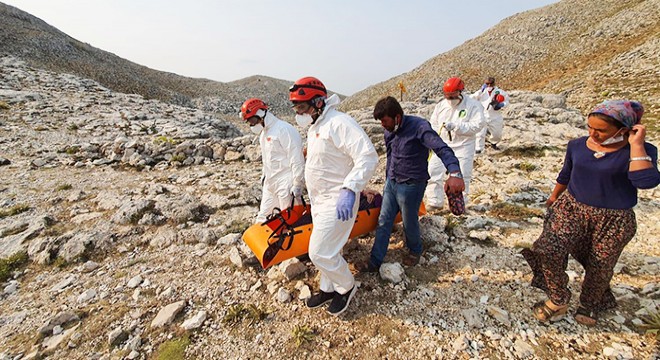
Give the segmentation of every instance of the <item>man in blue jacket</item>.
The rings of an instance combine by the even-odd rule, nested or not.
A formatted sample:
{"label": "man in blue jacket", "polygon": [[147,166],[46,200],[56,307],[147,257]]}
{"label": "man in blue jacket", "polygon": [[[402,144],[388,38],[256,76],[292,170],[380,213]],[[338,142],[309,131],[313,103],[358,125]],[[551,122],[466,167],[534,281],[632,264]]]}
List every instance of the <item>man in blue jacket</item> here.
{"label": "man in blue jacket", "polygon": [[373,113],[374,119],[379,120],[384,128],[384,135],[387,153],[386,180],[375,240],[369,260],[355,265],[359,272],[375,272],[379,270],[387,252],[393,224],[397,213],[401,211],[407,246],[410,252],[401,260],[405,266],[413,266],[418,263],[422,253],[422,246],[418,215],[419,210],[429,178],[428,167],[429,150],[433,151],[442,161],[449,173],[449,178],[444,184],[449,193],[461,193],[465,188],[460,169],[459,162],[453,151],[432,128],[429,122],[422,118],[408,115],[404,116],[402,108],[395,98],[389,96],[377,101]]}

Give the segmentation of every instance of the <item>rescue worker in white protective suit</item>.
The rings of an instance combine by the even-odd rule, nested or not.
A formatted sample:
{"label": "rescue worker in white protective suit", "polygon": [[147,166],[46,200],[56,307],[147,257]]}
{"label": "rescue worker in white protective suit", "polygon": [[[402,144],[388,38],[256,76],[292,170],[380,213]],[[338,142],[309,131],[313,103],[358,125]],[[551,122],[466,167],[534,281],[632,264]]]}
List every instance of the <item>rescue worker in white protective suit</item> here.
{"label": "rescue worker in white protective suit", "polygon": [[458,76],[447,79],[443,87],[444,98],[435,107],[430,119],[431,126],[440,136],[445,143],[451,147],[459,161],[461,172],[447,175],[447,170],[442,162],[434,152],[431,156],[428,166],[430,178],[425,193],[427,210],[432,211],[443,207],[445,194],[444,188],[446,176],[462,176],[465,184],[464,199],[466,204],[473,167],[473,162],[475,150],[476,135],[485,125],[483,108],[479,102],[463,94],[464,83]]}
{"label": "rescue worker in white protective suit", "polygon": [[252,98],[245,101],[241,108],[241,116],[250,126],[250,130],[259,137],[262,159],[262,198],[259,211],[256,218],[256,223],[261,223],[277,208],[283,210],[292,205],[292,198],[301,198],[304,185],[304,161],[302,139],[297,130],[290,124],[279,119],[270,112],[267,105],[261,100],[256,98]]}
{"label": "rescue worker in white protective suit", "polygon": [[495,86],[495,77],[488,77],[480,89],[470,96],[479,101],[482,105],[484,109],[484,114],[486,125],[477,135],[477,141],[475,149],[476,153],[481,153],[484,149],[487,132],[490,135],[489,141],[494,149],[497,149],[497,143],[502,139],[503,131],[503,117],[500,110],[509,104],[509,96],[505,91]]}
{"label": "rescue worker in white protective suit", "polygon": [[309,308],[317,308],[330,301],[328,312],[334,315],[338,315],[345,311],[357,289],[354,278],[345,260],[340,252],[347,241],[355,221],[359,204],[356,198],[364,188],[374,173],[378,162],[378,155],[367,134],[352,117],[335,109],[341,99],[335,94],[328,98],[325,86],[315,77],[304,77],[295,82],[289,90],[289,97],[296,114],[295,118],[298,125],[307,130],[307,154],[305,170],[305,178],[312,208],[313,229],[309,241],[309,257],[320,273],[320,292],[310,297],[306,303]]}

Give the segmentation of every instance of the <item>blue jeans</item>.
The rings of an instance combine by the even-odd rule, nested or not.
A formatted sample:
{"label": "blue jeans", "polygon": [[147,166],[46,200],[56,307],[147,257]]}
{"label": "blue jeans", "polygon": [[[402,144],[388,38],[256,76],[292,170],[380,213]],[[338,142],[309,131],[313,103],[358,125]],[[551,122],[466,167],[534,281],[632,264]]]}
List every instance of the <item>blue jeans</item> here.
{"label": "blue jeans", "polygon": [[386,181],[384,190],[383,197],[374,244],[371,251],[370,261],[372,265],[379,267],[383,262],[388,249],[389,242],[395,218],[399,211],[401,211],[407,247],[412,254],[421,255],[422,249],[418,212],[426,189],[427,182],[409,183],[398,183],[388,178]]}

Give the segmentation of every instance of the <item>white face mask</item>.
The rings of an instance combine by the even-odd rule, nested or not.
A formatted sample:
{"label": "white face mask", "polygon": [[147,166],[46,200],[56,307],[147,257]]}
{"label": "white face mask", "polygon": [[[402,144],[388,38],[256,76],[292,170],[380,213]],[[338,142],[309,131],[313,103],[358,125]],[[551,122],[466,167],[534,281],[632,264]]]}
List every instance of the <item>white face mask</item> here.
{"label": "white face mask", "polygon": [[250,129],[254,134],[258,135],[262,132],[263,128],[264,127],[260,124],[255,124],[255,125],[250,127]]}
{"label": "white face mask", "polygon": [[300,115],[296,114],[295,116],[295,120],[298,125],[303,128],[307,128],[308,127],[312,124],[313,120],[312,116],[309,114],[304,114]]}
{"label": "white face mask", "polygon": [[447,99],[448,102],[451,107],[456,107],[460,103],[461,99]]}
{"label": "white face mask", "polygon": [[[624,139],[623,135],[621,135],[617,136],[616,134],[611,137],[607,139],[600,143],[600,145],[609,145],[618,143],[624,141]],[[617,133],[619,132],[618,130]]]}

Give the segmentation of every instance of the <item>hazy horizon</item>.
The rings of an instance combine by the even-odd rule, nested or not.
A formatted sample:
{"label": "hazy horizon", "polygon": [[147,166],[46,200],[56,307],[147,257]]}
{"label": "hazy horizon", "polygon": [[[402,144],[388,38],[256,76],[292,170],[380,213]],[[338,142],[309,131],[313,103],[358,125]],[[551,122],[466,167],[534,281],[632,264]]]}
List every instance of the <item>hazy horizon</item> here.
{"label": "hazy horizon", "polygon": [[345,0],[323,3],[286,0],[269,2],[231,0],[220,3],[207,0],[182,3],[169,0],[153,1],[13,0],[4,0],[5,3],[30,13],[78,40],[144,66],[189,77],[229,82],[255,75],[261,75],[293,81],[304,76],[316,76],[330,89],[348,96],[367,87],[412,70],[431,58],[449,50],[482,33],[510,15],[558,2],[554,0],[518,0],[499,2],[476,0],[470,3],[448,3],[414,0],[406,2],[386,1],[369,1],[353,2]]}

